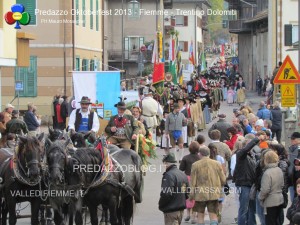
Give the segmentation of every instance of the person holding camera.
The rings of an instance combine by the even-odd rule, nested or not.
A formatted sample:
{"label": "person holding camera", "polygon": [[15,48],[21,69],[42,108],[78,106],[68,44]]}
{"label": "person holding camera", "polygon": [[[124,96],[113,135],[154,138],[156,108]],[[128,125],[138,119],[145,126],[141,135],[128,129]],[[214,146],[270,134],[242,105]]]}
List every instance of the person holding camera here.
{"label": "person holding camera", "polygon": [[[292,202],[296,194],[295,193],[296,181],[299,177],[300,178],[300,151],[300,133],[298,132],[294,132],[291,136],[291,145],[288,150],[288,158],[289,162],[288,173],[288,178],[289,188],[290,198]],[[295,159],[299,159],[299,160],[295,160]]]}

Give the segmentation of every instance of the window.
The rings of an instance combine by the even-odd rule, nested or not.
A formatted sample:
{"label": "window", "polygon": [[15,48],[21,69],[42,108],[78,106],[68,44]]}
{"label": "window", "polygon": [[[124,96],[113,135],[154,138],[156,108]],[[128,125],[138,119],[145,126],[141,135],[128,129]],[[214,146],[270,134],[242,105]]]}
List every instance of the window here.
{"label": "window", "polygon": [[88,71],[89,67],[89,60],[87,59],[83,59],[82,62],[82,71]]}
{"label": "window", "polygon": [[90,60],[90,71],[94,71],[95,69],[95,62],[92,58],[92,60]]}
{"label": "window", "polygon": [[141,47],[144,43],[144,37],[138,37],[134,36],[136,37],[125,37],[124,40],[124,47],[125,59],[133,60],[137,60],[140,50]]}
{"label": "window", "polygon": [[75,71],[80,71],[80,57],[76,57]]}
{"label": "window", "polygon": [[93,11],[93,0],[90,0],[90,13],[91,11],[90,15],[91,13],[90,18],[90,29],[93,29],[93,16],[94,18]]}
{"label": "window", "polygon": [[298,31],[299,33],[298,25],[293,25],[292,28],[292,44],[293,44],[298,41]]}
{"label": "window", "polygon": [[79,25],[79,13],[77,13],[77,12],[79,9],[79,0],[76,0],[75,5],[76,10],[76,25]]}
{"label": "window", "polygon": [[176,17],[175,15],[176,21],[176,26],[188,26],[188,16],[184,16],[178,15]]}
{"label": "window", "polygon": [[140,17],[140,8],[138,4],[128,4],[128,8],[127,10],[128,14],[128,18],[131,19],[139,19]]}
{"label": "window", "polygon": [[180,51],[184,52],[188,52],[188,41],[179,41],[179,47]]}
{"label": "window", "polygon": [[37,95],[37,57],[35,56],[30,56],[30,66],[28,67],[16,67],[15,70],[15,81],[22,81],[23,83],[23,91],[19,91],[20,97],[36,97]]}
{"label": "window", "polygon": [[99,0],[96,0],[96,13],[97,11],[96,16],[96,31],[99,31],[99,12],[98,14],[99,10]]}
{"label": "window", "polygon": [[36,5],[36,0],[17,0],[16,2],[17,4],[21,4],[25,7],[25,11],[29,13],[30,15],[30,21],[29,25],[36,25],[36,17],[35,13]]}
{"label": "window", "polygon": [[85,4],[85,0],[82,0],[82,13],[83,11],[82,16],[82,26],[85,27],[86,25],[86,17],[85,13],[84,13],[86,9]]}

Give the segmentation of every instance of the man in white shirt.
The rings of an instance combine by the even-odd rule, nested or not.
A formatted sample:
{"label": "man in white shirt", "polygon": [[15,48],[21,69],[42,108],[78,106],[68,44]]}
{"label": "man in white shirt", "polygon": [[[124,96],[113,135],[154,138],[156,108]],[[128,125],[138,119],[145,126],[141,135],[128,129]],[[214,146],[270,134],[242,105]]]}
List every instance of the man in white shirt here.
{"label": "man in white shirt", "polygon": [[79,109],[73,110],[70,116],[68,124],[71,133],[77,131],[75,132],[80,132],[91,133],[95,135],[96,135],[98,131],[100,126],[98,116],[96,112],[92,110],[89,109],[89,105],[91,104],[90,100],[87,96],[83,96],[80,102],[81,108]]}

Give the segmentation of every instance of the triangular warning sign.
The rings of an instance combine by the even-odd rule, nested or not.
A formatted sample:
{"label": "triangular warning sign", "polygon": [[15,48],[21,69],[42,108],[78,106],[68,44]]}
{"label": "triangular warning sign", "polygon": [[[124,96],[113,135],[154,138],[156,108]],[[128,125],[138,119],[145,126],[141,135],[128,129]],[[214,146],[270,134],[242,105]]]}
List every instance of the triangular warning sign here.
{"label": "triangular warning sign", "polygon": [[287,87],[284,92],[282,96],[289,97],[287,96],[293,97],[294,95],[290,88],[288,87]]}
{"label": "triangular warning sign", "polygon": [[290,55],[287,55],[282,65],[279,69],[278,72],[275,77],[273,82],[275,83],[273,84],[300,84],[300,76],[291,59],[289,56]]}

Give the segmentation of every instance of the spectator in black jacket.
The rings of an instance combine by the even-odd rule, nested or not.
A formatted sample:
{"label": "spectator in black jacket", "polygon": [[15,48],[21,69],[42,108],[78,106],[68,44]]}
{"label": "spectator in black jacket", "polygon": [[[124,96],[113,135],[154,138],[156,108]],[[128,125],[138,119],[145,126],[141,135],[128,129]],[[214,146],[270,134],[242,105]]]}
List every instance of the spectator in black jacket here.
{"label": "spectator in black jacket", "polygon": [[61,112],[61,116],[62,118],[64,123],[64,127],[66,127],[66,118],[69,116],[68,111],[68,100],[67,102],[68,97],[66,96],[61,97],[64,99],[61,105],[61,110],[60,114]]}
{"label": "spectator in black jacket", "polygon": [[255,159],[254,152],[251,151],[253,147],[259,143],[259,142],[265,138],[263,135],[256,137],[252,134],[248,134],[245,136],[246,146],[242,149],[238,150],[236,153],[236,164],[233,177],[235,184],[238,189],[240,193],[239,198],[240,205],[238,215],[238,225],[247,224],[256,225],[255,212],[255,200],[250,200],[249,196],[251,187],[254,183],[255,179],[255,166],[256,162]]}
{"label": "spectator in black jacket", "polygon": [[295,173],[299,171],[300,169],[300,167],[295,167],[294,162],[295,158],[299,158],[300,160],[299,150],[300,152],[300,133],[298,132],[294,132],[291,136],[291,145],[288,150],[288,158],[289,162],[288,175],[289,190],[290,196],[292,202],[295,196],[295,184],[297,179],[295,179]]}
{"label": "spectator in black jacket", "polygon": [[35,107],[33,103],[29,103],[28,106],[28,111],[26,112],[24,117],[24,121],[26,124],[29,132],[28,133],[29,136],[36,136],[38,127],[40,126],[39,122],[38,122],[36,117],[33,112],[34,108]]}
{"label": "spectator in black jacket", "polygon": [[[193,141],[189,146],[189,148],[190,154],[187,155],[183,157],[182,161],[181,161],[179,169],[182,171],[184,171],[188,178],[188,181],[190,181],[190,176],[191,172],[192,164],[197,161],[200,160],[200,156],[198,154],[200,146],[197,141]],[[191,209],[194,205],[195,200],[186,200],[187,216],[185,219],[186,222],[190,220],[190,217]],[[195,221],[195,213],[193,213],[191,222],[193,223]]]}
{"label": "spectator in black jacket", "polygon": [[281,141],[282,123],[282,113],[280,107],[279,108],[280,104],[278,101],[275,101],[273,105],[273,109],[271,109],[272,118],[271,122],[272,121],[271,131],[272,133],[272,138],[273,140],[276,135],[277,142],[278,140],[279,144]]}
{"label": "spectator in black jacket", "polygon": [[299,178],[296,182],[296,185],[297,197],[295,197],[293,201],[291,206],[288,208],[286,217],[290,220],[290,225],[293,225],[300,224],[300,180]]}
{"label": "spectator in black jacket", "polygon": [[164,157],[163,162],[166,167],[166,171],[163,175],[161,187],[161,190],[159,204],[159,210],[164,213],[164,217],[165,225],[169,225],[178,224],[180,225],[183,217],[183,211],[186,207],[186,200],[188,197],[187,190],[189,186],[188,180],[186,175],[176,167],[176,160],[174,154],[170,153]]}

